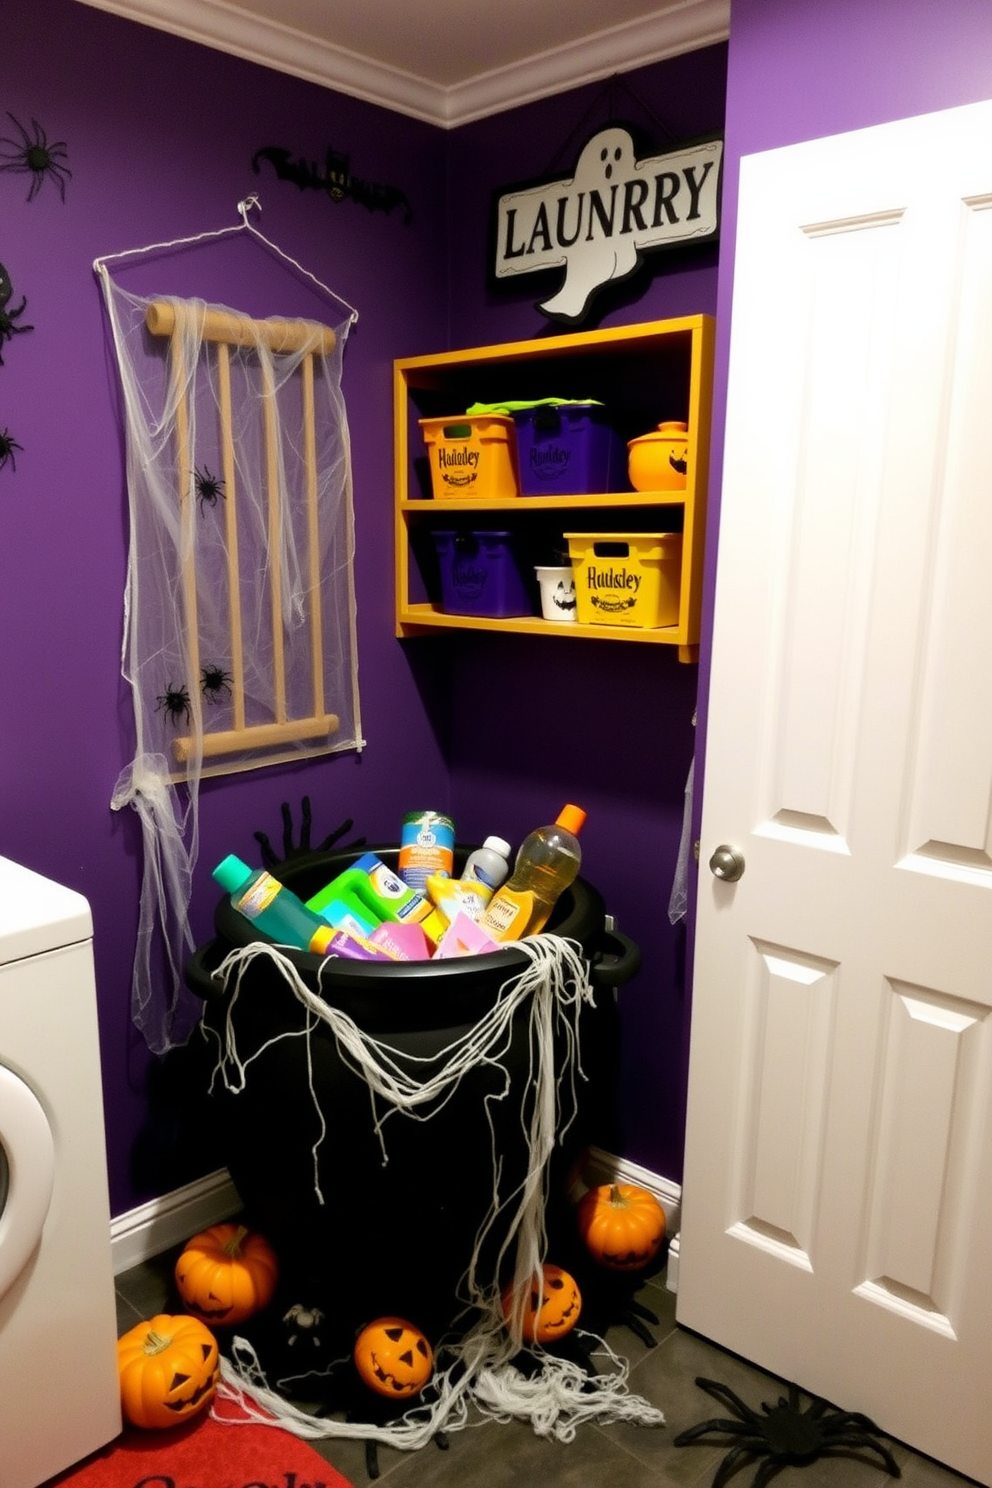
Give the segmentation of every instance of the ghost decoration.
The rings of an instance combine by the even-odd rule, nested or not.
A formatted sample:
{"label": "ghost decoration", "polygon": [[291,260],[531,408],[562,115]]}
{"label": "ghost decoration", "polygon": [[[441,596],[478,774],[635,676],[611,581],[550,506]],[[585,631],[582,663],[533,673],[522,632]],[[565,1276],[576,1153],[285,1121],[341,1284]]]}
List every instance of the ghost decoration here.
{"label": "ghost decoration", "polygon": [[637,159],[633,138],[626,128],[611,125],[595,134],[581,150],[573,176],[507,192],[497,201],[495,278],[565,268],[564,280],[557,292],[537,305],[550,318],[573,323],[583,320],[593,293],[607,284],[633,275],[648,250],[716,237],[723,140],[712,139],[659,156]]}

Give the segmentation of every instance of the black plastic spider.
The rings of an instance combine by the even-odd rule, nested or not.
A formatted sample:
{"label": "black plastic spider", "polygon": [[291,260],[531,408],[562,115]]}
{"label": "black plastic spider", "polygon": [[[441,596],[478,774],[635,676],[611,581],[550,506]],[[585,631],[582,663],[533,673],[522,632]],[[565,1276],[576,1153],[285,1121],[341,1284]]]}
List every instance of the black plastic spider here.
{"label": "black plastic spider", "polygon": [[817,1457],[863,1449],[877,1453],[886,1471],[893,1477],[901,1477],[900,1468],[887,1448],[873,1438],[879,1428],[864,1414],[839,1411],[813,1396],[806,1411],[800,1409],[798,1388],[790,1384],[788,1401],[782,1396],[774,1406],[763,1402],[760,1415],[749,1407],[726,1385],[697,1376],[695,1384],[731,1408],[739,1419],[711,1419],[684,1431],[674,1438],[674,1446],[684,1446],[715,1431],[736,1440],[724,1457],[714,1477],[711,1488],[721,1488],[744,1462],[761,1459],[750,1488],[763,1488],[784,1466],[805,1464]]}
{"label": "black plastic spider", "polygon": [[218,702],[223,691],[230,694],[233,677],[218,665],[208,664],[201,669],[201,690],[209,702],[214,703]]}
{"label": "black plastic spider", "polygon": [[226,499],[223,489],[225,483],[223,479],[215,476],[210,472],[208,467],[204,466],[203,471],[195,469],[194,480],[196,495],[200,502],[202,512],[205,505],[215,506],[218,498]]}
{"label": "black plastic spider", "polygon": [[49,142],[44,131],[35,119],[31,120],[33,137],[13,115],[8,112],[8,116],[20,135],[20,140],[0,138],[0,146],[9,147],[7,151],[0,150],[0,170],[31,174],[33,178],[27,199],[30,203],[48,175],[55,181],[63,203],[65,199],[65,181],[73,174],[63,162],[67,158],[65,141]]}
{"label": "black plastic spider", "polygon": [[11,435],[8,429],[4,428],[0,433],[0,469],[4,468],[9,461],[12,469],[16,471],[16,461],[14,457],[14,451],[24,449]]}
{"label": "black plastic spider", "polygon": [[190,709],[191,705],[188,691],[186,686],[174,687],[170,684],[164,694],[157,696],[156,711],[163,710],[170,721],[177,727],[181,718],[185,718],[188,727],[190,720]]}
{"label": "black plastic spider", "polygon": [[[13,296],[13,288],[9,273],[5,266],[0,262],[0,348],[5,339],[11,339],[14,335],[33,330],[32,325],[17,325],[13,322],[18,320],[26,308],[26,298],[22,298],[20,305],[15,308],[7,308]],[[0,366],[3,366],[3,357],[0,353]]]}

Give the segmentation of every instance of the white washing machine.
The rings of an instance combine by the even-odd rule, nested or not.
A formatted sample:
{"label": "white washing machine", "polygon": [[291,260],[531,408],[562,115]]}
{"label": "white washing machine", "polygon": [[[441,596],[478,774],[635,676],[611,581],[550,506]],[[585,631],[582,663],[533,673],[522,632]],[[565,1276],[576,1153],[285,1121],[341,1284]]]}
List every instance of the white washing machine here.
{"label": "white washing machine", "polygon": [[33,1488],[114,1438],[121,1429],[116,1352],[116,1320],[90,908],[82,896],[0,856],[0,1480],[4,1488]]}

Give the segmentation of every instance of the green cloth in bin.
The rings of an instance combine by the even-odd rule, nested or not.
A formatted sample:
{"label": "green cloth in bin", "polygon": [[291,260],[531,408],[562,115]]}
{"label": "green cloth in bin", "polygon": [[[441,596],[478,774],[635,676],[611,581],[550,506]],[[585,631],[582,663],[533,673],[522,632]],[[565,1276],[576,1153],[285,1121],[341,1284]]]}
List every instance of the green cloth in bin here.
{"label": "green cloth in bin", "polygon": [[544,406],[583,405],[593,404],[601,406],[601,400],[589,399],[571,399],[550,397],[542,399],[519,400],[496,403],[475,403],[466,409],[466,416],[491,415],[511,415],[515,412]]}

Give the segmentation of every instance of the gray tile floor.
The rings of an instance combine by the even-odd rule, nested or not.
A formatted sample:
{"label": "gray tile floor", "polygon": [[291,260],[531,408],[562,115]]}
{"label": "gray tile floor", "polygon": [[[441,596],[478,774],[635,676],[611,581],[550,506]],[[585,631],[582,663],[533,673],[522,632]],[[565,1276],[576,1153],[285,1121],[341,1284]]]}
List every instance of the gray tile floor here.
{"label": "gray tile floor", "polygon": [[[388,1480],[389,1488],[461,1488],[470,1483],[492,1488],[539,1482],[548,1488],[709,1488],[727,1446],[709,1443],[675,1448],[672,1439],[688,1426],[726,1411],[694,1384],[699,1375],[724,1382],[755,1409],[785,1393],[783,1383],[677,1325],[674,1300],[661,1271],[647,1279],[637,1295],[660,1321],[648,1329],[658,1342],[650,1348],[625,1327],[611,1328],[606,1341],[631,1364],[630,1388],[664,1411],[666,1425],[658,1428],[582,1425],[574,1441],[563,1445],[537,1437],[529,1425],[486,1423],[450,1435],[447,1451],[431,1445],[417,1452],[402,1452],[386,1446],[378,1449],[379,1482]],[[165,1254],[117,1278],[118,1325],[120,1333],[158,1312],[180,1310],[172,1285],[173,1255]],[[787,1466],[773,1478],[778,1488],[878,1488],[892,1480],[866,1455],[823,1458],[804,1466]],[[894,1442],[886,1442],[900,1466],[905,1488],[965,1488],[973,1482]],[[312,1445],[357,1488],[369,1484],[364,1448],[359,1442],[328,1439]],[[748,1464],[733,1475],[732,1484],[749,1488],[757,1468]]]}

